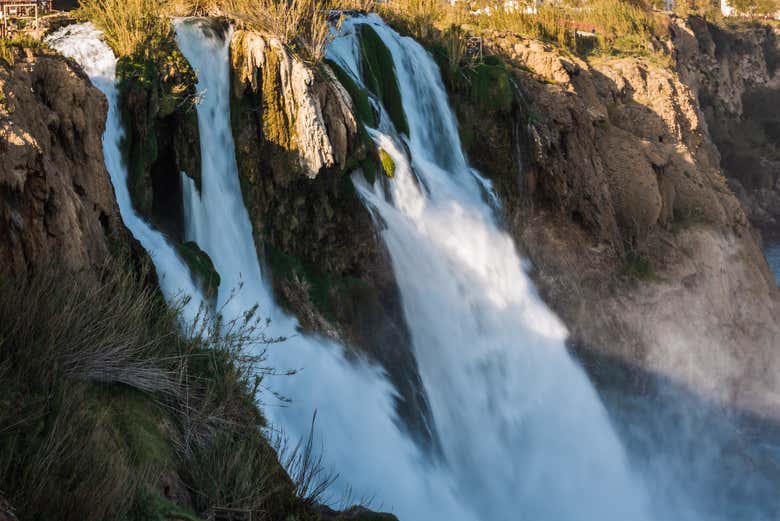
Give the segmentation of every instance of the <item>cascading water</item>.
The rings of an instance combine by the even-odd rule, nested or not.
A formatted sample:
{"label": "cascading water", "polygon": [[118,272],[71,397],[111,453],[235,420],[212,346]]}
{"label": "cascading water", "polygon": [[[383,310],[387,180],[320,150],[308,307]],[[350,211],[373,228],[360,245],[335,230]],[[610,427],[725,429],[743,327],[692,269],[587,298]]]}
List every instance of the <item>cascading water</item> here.
{"label": "cascading water", "polygon": [[361,24],[370,24],[392,54],[410,132],[408,138],[397,135],[383,111],[379,128],[371,133],[375,141],[396,162],[395,177],[389,184],[390,203],[379,182],[374,187],[358,182],[360,192],[385,226],[382,234],[391,256],[416,355],[447,465],[459,493],[486,519],[508,519],[520,512],[529,519],[648,519],[646,497],[628,470],[625,455],[592,386],[565,350],[566,330],[535,294],[510,238],[497,227],[483,193],[485,182],[469,169],[460,147],[457,129],[436,64],[419,44],[392,31],[377,17],[347,19],[328,54],[360,83],[357,32]]}
{"label": "cascading water", "polygon": [[122,218],[126,226],[149,254],[155,266],[162,291],[169,301],[186,302],[183,312],[185,321],[192,321],[201,308],[203,298],[193,281],[188,268],[165,237],[140,218],[132,206],[127,180],[128,174],[122,158],[121,144],[124,134],[120,114],[116,84],[116,70],[117,60],[109,46],[102,40],[100,31],[90,24],[80,24],[65,27],[47,38],[47,43],[64,55],[76,60],[84,69],[91,81],[106,97],[108,104],[108,114],[103,139],[104,161],[112,182]]}
{"label": "cascading water", "polygon": [[[430,87],[401,74],[405,102],[411,129],[410,149],[430,193],[419,191],[394,133],[374,133],[400,167],[393,191],[396,210],[363,185],[362,192],[389,225],[384,235],[392,254],[427,391],[430,395],[447,463],[434,466],[397,426],[392,390],[380,370],[363,362],[347,362],[340,347],[321,339],[294,335],[297,323],[274,306],[269,287],[263,280],[240,191],[229,119],[229,41],[195,21],[177,22],[177,42],[198,73],[202,100],[198,108],[203,167],[201,192],[184,178],[186,235],[208,253],[222,278],[218,302],[229,319],[258,304],[273,320],[271,335],[292,335],[285,343],[270,350],[270,364],[278,368],[302,368],[296,377],[276,379],[271,386],[294,401],[292,407],[268,407],[268,417],[292,436],[304,436],[314,410],[319,410],[318,425],[327,458],[359,495],[379,495],[380,504],[407,519],[509,519],[521,512],[535,519],[644,519],[644,499],[625,468],[622,452],[595,394],[563,349],[564,329],[535,297],[509,239],[497,230],[459,148],[454,123],[429,56],[385,27],[378,27],[393,52],[399,72],[415,67],[426,74]],[[51,38],[52,45],[81,63],[110,102],[104,145],[106,160],[125,222],[153,257],[167,296],[197,293],[186,266],[177,257],[173,248],[132,210],[119,145],[122,134],[115,85],[115,58],[91,26],[73,26]],[[431,117],[436,124],[427,128],[425,118]]]}

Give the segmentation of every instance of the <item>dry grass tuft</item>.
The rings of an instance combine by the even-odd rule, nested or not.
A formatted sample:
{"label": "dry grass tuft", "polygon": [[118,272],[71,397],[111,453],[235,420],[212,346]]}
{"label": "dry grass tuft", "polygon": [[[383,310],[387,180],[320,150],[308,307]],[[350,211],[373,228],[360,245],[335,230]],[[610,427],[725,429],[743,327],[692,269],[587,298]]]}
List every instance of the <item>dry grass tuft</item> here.
{"label": "dry grass tuft", "polygon": [[164,42],[172,40],[172,29],[165,3],[158,0],[81,0],[76,15],[79,19],[91,21],[103,31],[107,42],[119,57],[135,55],[150,57]]}
{"label": "dry grass tuft", "polygon": [[247,27],[273,36],[310,64],[322,61],[330,35],[330,27],[328,21],[328,12],[329,4],[324,0],[224,0],[223,7],[225,13]]}
{"label": "dry grass tuft", "polygon": [[[264,346],[282,339],[267,339],[263,333],[269,322],[260,318],[255,308],[232,322],[203,314],[182,333],[178,309],[168,307],[158,292],[147,284],[146,270],[139,273],[108,265],[97,273],[67,273],[53,267],[22,278],[0,273],[0,381],[4,382],[0,399],[0,477],[4,492],[23,519],[95,520],[116,519],[139,521],[150,517],[131,517],[143,492],[153,490],[161,471],[193,472],[219,468],[226,469],[211,486],[234,490],[237,483],[261,485],[269,474],[278,483],[288,483],[271,448],[259,435],[264,422],[255,400],[266,389],[262,379],[272,371],[264,366]],[[254,491],[255,497],[235,496],[235,504],[252,508],[275,489],[264,488]],[[243,433],[243,442],[225,447],[220,432]],[[292,483],[281,495],[295,500]],[[195,492],[206,482],[184,483]],[[248,345],[260,346],[260,352],[246,354]],[[206,507],[218,506],[218,498],[201,503]],[[147,503],[157,509],[157,500]]]}

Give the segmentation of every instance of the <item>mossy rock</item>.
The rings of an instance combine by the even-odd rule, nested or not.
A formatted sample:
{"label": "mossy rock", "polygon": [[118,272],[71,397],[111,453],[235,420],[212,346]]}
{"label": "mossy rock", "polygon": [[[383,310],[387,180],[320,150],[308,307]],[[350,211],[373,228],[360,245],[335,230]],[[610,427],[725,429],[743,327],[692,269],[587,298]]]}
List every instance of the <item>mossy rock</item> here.
{"label": "mossy rock", "polygon": [[342,67],[332,60],[327,60],[328,65],[330,66],[340,83],[351,96],[355,109],[355,113],[358,120],[372,127],[376,127],[378,124],[377,117],[370,103],[368,93],[365,89],[358,86],[349,73],[346,72]]}
{"label": "mossy rock", "polygon": [[209,256],[203,251],[199,247],[195,242],[186,242],[177,246],[178,251],[183,260],[187,263],[191,271],[192,276],[206,297],[210,299],[216,297],[221,280]]}
{"label": "mossy rock", "polygon": [[128,187],[133,205],[140,215],[173,237],[179,238],[183,229],[182,205],[179,172],[183,172],[195,181],[200,190],[201,163],[198,122],[194,102],[197,75],[171,39],[153,53],[145,52],[121,57],[117,65],[117,74],[120,108],[126,133],[122,145],[128,172]]}
{"label": "mossy rock", "polygon": [[379,155],[383,171],[388,178],[393,178],[395,173],[396,167],[395,163],[391,156],[383,149],[379,148]]}
{"label": "mossy rock", "polygon": [[469,93],[471,101],[476,103],[484,110],[507,114],[511,111],[514,100],[514,94],[509,73],[505,65],[498,57],[488,56],[482,62],[466,71],[470,86]]}
{"label": "mossy rock", "polygon": [[393,59],[391,53],[374,29],[370,25],[362,24],[359,32],[361,48],[363,81],[367,88],[380,99],[385,109],[388,113],[397,131],[409,134],[408,122],[404,111]]}
{"label": "mossy rock", "polygon": [[314,266],[303,262],[300,258],[282,251],[270,243],[265,243],[265,249],[267,258],[274,276],[283,280],[292,280],[295,276],[308,283],[310,301],[325,318],[333,318],[333,312],[330,301],[330,293],[334,283],[333,277],[321,271]]}

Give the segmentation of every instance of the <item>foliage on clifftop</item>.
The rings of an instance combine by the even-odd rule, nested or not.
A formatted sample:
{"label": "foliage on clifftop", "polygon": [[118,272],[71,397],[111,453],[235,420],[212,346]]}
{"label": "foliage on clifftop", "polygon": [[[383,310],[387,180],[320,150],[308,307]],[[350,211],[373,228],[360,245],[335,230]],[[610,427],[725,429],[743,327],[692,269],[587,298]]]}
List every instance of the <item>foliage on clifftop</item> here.
{"label": "foliage on clifftop", "polygon": [[380,8],[381,14],[395,26],[421,40],[430,42],[439,39],[446,28],[455,25],[476,34],[482,31],[502,31],[555,44],[571,52],[584,56],[595,53],[653,54],[662,50],[658,42],[668,34],[665,22],[666,16],[653,11],[649,5],[641,1],[613,0],[590,0],[586,2],[575,0],[552,3],[543,3],[533,8],[523,3],[510,3],[494,0],[480,0],[467,5],[463,3],[448,5],[432,0],[398,0]]}
{"label": "foliage on clifftop", "polygon": [[4,62],[12,66],[20,54],[29,51],[39,52],[46,48],[45,44],[38,40],[22,34],[18,35],[11,39],[0,39],[0,65]]}

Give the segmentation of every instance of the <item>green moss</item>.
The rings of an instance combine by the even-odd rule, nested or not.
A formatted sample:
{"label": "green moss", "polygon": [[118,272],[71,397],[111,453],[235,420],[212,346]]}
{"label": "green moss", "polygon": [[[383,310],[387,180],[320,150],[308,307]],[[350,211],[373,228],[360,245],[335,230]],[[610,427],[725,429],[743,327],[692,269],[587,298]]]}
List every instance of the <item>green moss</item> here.
{"label": "green moss", "polygon": [[363,73],[363,81],[367,88],[379,98],[396,128],[400,132],[409,133],[409,128],[403,106],[392,55],[379,36],[371,26],[365,24],[360,26],[360,36]]}
{"label": "green moss", "polygon": [[282,251],[270,243],[265,243],[265,249],[267,258],[275,279],[290,281],[295,277],[308,284],[310,301],[322,316],[331,321],[338,320],[336,315],[345,312],[340,307],[342,303],[352,303],[361,300],[366,291],[370,291],[368,283],[361,279],[344,275],[335,275],[324,272],[315,265],[305,261],[296,256]]}
{"label": "green moss", "polygon": [[327,318],[333,318],[333,312],[330,302],[330,292],[333,285],[332,278],[311,264],[305,263],[299,258],[284,252],[269,243],[265,243],[265,247],[267,258],[275,277],[290,281],[296,277],[309,283],[309,294],[312,304]]}
{"label": "green moss", "polygon": [[295,148],[294,122],[289,120],[284,105],[283,89],[279,75],[280,57],[277,50],[268,47],[265,57],[266,62],[261,70],[262,78],[263,123],[265,138],[285,150],[291,150]]}
{"label": "green moss", "polygon": [[332,68],[338,80],[351,96],[358,120],[372,127],[376,127],[378,123],[376,116],[373,109],[370,104],[368,92],[357,85],[351,76],[336,63],[330,60],[327,60],[328,65]]}
{"label": "green moss", "polygon": [[167,521],[173,519],[184,521],[203,521],[192,513],[178,506],[157,493],[150,491],[147,487],[142,487],[138,492],[135,497],[131,508],[121,521]]}
{"label": "green moss", "polygon": [[393,178],[395,173],[395,163],[390,155],[383,149],[379,149],[379,155],[382,167],[384,172],[389,178]]}
{"label": "green moss", "polygon": [[504,63],[498,58],[494,56],[487,56],[483,62],[471,68],[467,69],[466,73],[470,87],[469,94],[471,100],[484,110],[503,113],[507,113],[511,111],[514,100],[514,94],[509,73]]}
{"label": "green moss", "polygon": [[634,250],[630,250],[626,254],[624,261],[624,265],[622,270],[624,275],[628,276],[629,278],[643,280],[647,281],[656,279],[656,276],[654,268],[650,260]]}
{"label": "green moss", "polygon": [[221,279],[212,262],[209,256],[199,248],[197,244],[193,242],[187,242],[177,246],[178,251],[183,260],[187,263],[193,276],[203,292],[209,298],[216,297]]}

